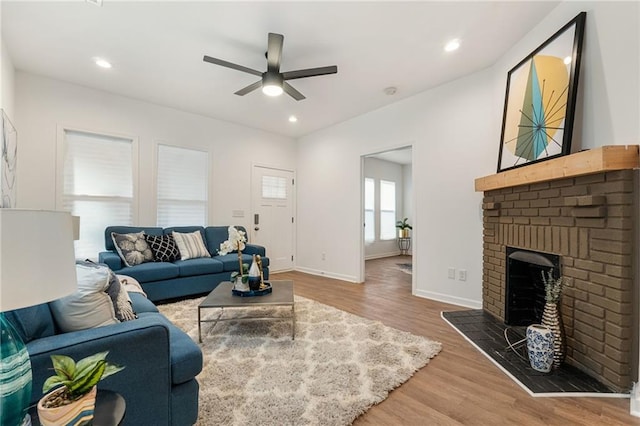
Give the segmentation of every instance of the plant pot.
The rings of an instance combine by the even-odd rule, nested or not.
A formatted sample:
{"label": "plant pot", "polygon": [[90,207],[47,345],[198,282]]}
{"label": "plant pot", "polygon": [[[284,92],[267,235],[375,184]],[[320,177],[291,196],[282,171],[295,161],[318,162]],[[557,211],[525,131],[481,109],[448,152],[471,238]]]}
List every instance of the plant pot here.
{"label": "plant pot", "polygon": [[550,372],[554,362],[554,335],[552,330],[547,326],[539,324],[534,324],[527,327],[526,333],[528,354],[531,367],[537,371],[546,373]]}
{"label": "plant pot", "polygon": [[48,393],[42,398],[38,402],[37,408],[40,424],[44,426],[74,426],[84,424],[93,419],[97,389],[95,385],[91,391],[86,394],[79,399],[69,404],[63,406],[51,408],[45,408],[42,402],[64,391],[64,387],[58,388]]}
{"label": "plant pot", "polygon": [[559,368],[564,361],[566,354],[566,346],[562,320],[559,310],[559,304],[551,302],[546,302],[544,308],[541,323],[552,331],[554,335],[554,341],[553,345],[554,353],[554,357],[553,368],[555,369]]}

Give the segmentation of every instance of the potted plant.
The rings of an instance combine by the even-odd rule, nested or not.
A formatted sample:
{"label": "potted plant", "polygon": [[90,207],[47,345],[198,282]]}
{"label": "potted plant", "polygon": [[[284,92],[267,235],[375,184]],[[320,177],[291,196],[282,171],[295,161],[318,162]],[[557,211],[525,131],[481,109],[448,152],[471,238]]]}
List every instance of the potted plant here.
{"label": "potted plant", "polygon": [[51,355],[53,367],[56,374],[48,378],[43,385],[43,393],[47,393],[39,401],[37,407],[40,423],[44,426],[76,425],[85,423],[92,419],[95,405],[96,386],[99,381],[124,369],[124,367],[106,362],[107,350],[82,359],[76,363],[72,358],[64,355]]}
{"label": "potted plant", "polygon": [[396,226],[399,230],[399,237],[402,238],[408,238],[409,236],[409,230],[412,230],[412,226],[407,223],[409,219],[405,217],[402,221],[397,221]]}

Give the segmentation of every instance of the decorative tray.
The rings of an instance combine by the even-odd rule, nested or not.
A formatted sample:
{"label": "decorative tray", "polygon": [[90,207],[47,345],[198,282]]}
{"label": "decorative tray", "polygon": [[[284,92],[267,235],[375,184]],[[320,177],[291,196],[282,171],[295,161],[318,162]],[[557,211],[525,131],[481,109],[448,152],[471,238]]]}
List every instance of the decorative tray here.
{"label": "decorative tray", "polygon": [[252,290],[244,291],[233,289],[232,290],[233,295],[239,296],[242,297],[247,297],[262,296],[268,294],[272,292],[272,287],[270,283],[268,282],[264,282],[265,288],[258,290]]}

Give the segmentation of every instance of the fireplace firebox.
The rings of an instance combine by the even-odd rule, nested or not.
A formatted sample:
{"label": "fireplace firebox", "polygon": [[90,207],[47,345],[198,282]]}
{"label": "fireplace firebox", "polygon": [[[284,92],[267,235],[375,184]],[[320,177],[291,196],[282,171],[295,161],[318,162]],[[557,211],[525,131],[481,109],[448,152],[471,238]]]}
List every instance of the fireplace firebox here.
{"label": "fireplace firebox", "polygon": [[540,323],[545,303],[545,290],[542,275],[551,271],[553,278],[560,278],[560,256],[552,254],[511,247],[506,247],[506,273],[505,324],[515,326],[527,326],[533,324]]}

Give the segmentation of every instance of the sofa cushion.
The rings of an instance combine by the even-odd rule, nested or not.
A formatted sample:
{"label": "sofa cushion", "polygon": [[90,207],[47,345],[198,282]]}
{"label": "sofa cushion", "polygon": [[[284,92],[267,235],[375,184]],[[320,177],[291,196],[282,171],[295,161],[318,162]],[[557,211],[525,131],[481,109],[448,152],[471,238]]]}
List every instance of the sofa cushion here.
{"label": "sofa cushion", "polygon": [[111,235],[117,252],[127,267],[128,266],[133,266],[154,260],[153,253],[146,240],[146,235],[143,231],[135,233],[120,234],[113,231]]}
{"label": "sofa cushion", "polygon": [[172,234],[175,240],[181,255],[181,260],[193,259],[196,258],[211,257],[204,243],[201,231],[195,231],[191,233],[182,233],[174,231]]}
{"label": "sofa cushion", "polygon": [[172,235],[163,235],[161,236],[147,235],[146,238],[149,245],[153,253],[155,262],[171,262],[180,259],[180,252],[176,243]]}
{"label": "sofa cushion", "polygon": [[178,328],[161,314],[148,312],[139,314],[141,318],[148,316],[155,316],[157,321],[163,322],[167,327],[169,331],[171,366],[171,379],[173,384],[178,384],[186,382],[194,378],[202,369],[203,362],[202,353],[197,344],[183,331]]}
{"label": "sofa cushion", "polygon": [[175,278],[179,276],[179,270],[178,266],[172,263],[164,262],[152,262],[124,268],[116,272],[119,274],[124,274],[132,277],[141,283],[144,283],[152,281],[157,281]]}
{"label": "sofa cushion", "polygon": [[159,227],[145,227],[123,226],[109,226],[105,228],[105,250],[116,252],[116,249],[113,242],[111,235],[112,232],[122,234],[143,232],[147,235],[163,235],[163,229]]}
{"label": "sofa cushion", "polygon": [[[214,259],[221,262],[223,265],[223,271],[239,271],[239,264],[238,257],[237,253],[230,253],[232,254],[214,256]],[[253,259],[252,255],[242,254],[242,262],[251,265]]]}
{"label": "sofa cushion", "polygon": [[15,329],[22,339],[25,344],[33,340],[41,338],[55,335],[54,323],[52,315],[48,304],[45,303],[34,306],[5,312],[5,317]]}
{"label": "sofa cushion", "polygon": [[224,268],[223,263],[216,259],[210,258],[196,258],[198,259],[180,260],[175,262],[179,269],[179,273],[181,277],[190,276],[202,275],[223,272]]}

